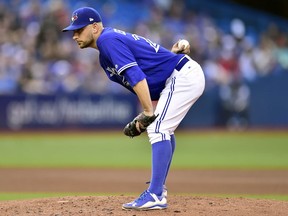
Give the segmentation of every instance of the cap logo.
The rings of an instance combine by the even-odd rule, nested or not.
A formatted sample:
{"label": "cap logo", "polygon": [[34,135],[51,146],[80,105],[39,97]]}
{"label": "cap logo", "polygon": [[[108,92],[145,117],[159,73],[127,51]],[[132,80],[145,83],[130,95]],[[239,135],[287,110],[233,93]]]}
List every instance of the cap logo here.
{"label": "cap logo", "polygon": [[89,18],[90,23],[91,21],[95,21],[94,20],[93,18]]}
{"label": "cap logo", "polygon": [[77,13],[75,13],[72,17],[71,19],[72,21],[73,22],[78,19]]}

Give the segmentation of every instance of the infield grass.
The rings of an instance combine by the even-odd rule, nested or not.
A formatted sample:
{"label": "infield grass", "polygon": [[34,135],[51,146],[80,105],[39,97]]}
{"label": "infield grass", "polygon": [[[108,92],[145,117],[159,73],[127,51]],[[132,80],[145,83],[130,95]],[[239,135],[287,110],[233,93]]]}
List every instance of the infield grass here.
{"label": "infield grass", "polygon": [[[82,167],[127,168],[150,168],[150,152],[151,148],[147,136],[143,135],[132,139],[126,137],[119,132],[48,132],[34,132],[22,133],[0,133],[0,167]],[[176,137],[177,145],[172,167],[177,168],[210,169],[288,169],[288,131],[252,131],[240,132],[218,131],[191,131],[189,132],[180,132],[176,133]]]}
{"label": "infield grass", "polygon": [[[89,193],[0,193],[0,201],[15,200],[35,199],[40,198],[60,197],[71,196],[111,196],[109,195],[117,196],[124,195],[122,194],[109,194]],[[249,198],[262,199],[277,200],[288,201],[288,195],[278,195],[272,194],[274,195],[266,194],[268,195],[263,194],[261,195],[241,194],[179,194],[182,195],[186,196],[205,197],[222,197],[237,198],[242,197]],[[132,194],[135,195],[139,195],[137,194]]]}

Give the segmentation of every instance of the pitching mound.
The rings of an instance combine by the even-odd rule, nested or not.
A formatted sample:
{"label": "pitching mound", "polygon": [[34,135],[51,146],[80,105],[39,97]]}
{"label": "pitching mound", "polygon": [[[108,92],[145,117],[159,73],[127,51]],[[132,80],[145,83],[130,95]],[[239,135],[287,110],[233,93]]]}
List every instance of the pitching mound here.
{"label": "pitching mound", "polygon": [[[75,196],[52,198],[10,201],[0,201],[0,216],[110,216],[142,216],[140,215],[174,216],[286,216],[288,211],[288,201],[279,201],[258,199],[236,198],[226,198],[187,196],[181,196],[178,194],[275,194],[284,195],[288,194],[287,180],[288,178],[288,170],[271,171],[267,170],[188,170],[172,170],[169,179],[168,185],[169,191],[168,202],[169,206],[167,210],[156,210],[147,212],[131,211],[125,211],[121,209],[122,204],[133,200],[142,191],[148,186],[144,182],[150,177],[150,170],[80,169],[48,169],[39,168],[32,169],[11,168],[4,169],[3,167],[0,171],[0,192],[35,193],[68,193],[125,194],[117,196]],[[126,196],[126,194],[136,194],[135,196]]]}
{"label": "pitching mound", "polygon": [[141,211],[126,211],[121,209],[121,204],[131,200],[136,197],[127,196],[121,195],[123,196],[93,196],[66,197],[43,199],[37,199],[21,201],[8,201],[0,202],[0,215],[3,216],[29,215],[33,216],[37,215],[58,216],[63,216],[67,215],[72,216],[77,216],[81,215],[90,216],[105,216],[109,215],[124,216],[135,216],[148,215],[167,216],[171,215],[176,216],[191,216],[195,215],[208,216],[214,215],[229,216],[259,216],[281,216],[287,215],[288,209],[288,202],[280,201],[254,199],[240,198],[223,198],[201,197],[196,197],[173,195],[169,197],[169,207],[165,210]]}

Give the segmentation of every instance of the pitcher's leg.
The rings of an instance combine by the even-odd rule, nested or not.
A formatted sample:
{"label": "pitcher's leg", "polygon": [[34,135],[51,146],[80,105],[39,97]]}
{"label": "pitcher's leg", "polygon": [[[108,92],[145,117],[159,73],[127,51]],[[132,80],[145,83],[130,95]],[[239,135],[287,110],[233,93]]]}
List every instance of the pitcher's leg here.
{"label": "pitcher's leg", "polygon": [[176,143],[175,136],[173,133],[171,136],[170,134],[170,138],[171,150],[172,151],[168,166],[166,171],[165,178],[163,185],[167,184],[166,183],[166,181],[170,168],[174,153],[176,147]]}
{"label": "pitcher's leg", "polygon": [[166,176],[166,172],[169,166],[171,160],[172,154],[171,144],[169,140],[164,140],[166,141],[162,141],[152,144],[152,174],[149,188],[147,189],[151,192],[154,193],[159,196],[162,196],[163,186]]}

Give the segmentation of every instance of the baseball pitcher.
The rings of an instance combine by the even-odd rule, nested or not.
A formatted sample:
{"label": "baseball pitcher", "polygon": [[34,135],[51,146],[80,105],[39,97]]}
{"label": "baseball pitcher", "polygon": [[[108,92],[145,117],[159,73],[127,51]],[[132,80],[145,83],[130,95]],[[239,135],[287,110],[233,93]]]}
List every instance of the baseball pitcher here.
{"label": "baseball pitcher", "polygon": [[[148,189],[143,192],[138,198],[131,202],[122,205],[122,209],[129,210],[135,209],[140,210],[163,209],[167,208],[167,189],[165,184],[176,145],[174,132],[191,107],[203,93],[205,84],[204,74],[199,64],[193,60],[188,55],[191,46],[178,46],[178,42],[174,44],[171,51],[166,49],[150,40],[139,35],[133,34],[109,27],[104,27],[100,15],[95,9],[88,7],[84,7],[78,9],[73,12],[70,25],[62,30],[65,31],[73,31],[73,39],[81,49],[90,47],[99,51],[99,59],[102,67],[110,80],[118,83],[132,92],[137,95],[143,109],[143,111],[129,123],[125,127],[123,131],[125,135],[132,137],[139,136],[142,132],[147,132],[152,149],[152,167],[150,183]],[[158,101],[154,111],[152,101]]]}

